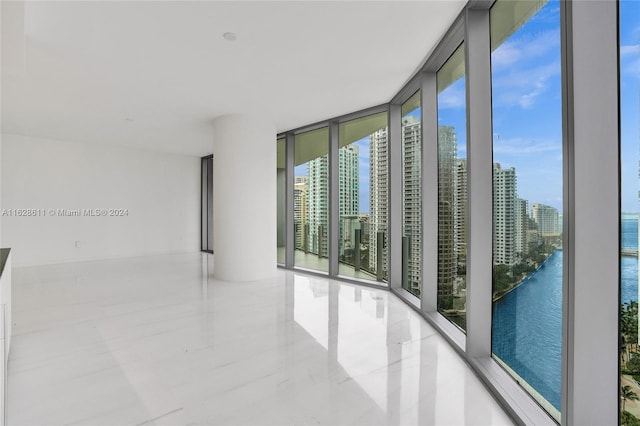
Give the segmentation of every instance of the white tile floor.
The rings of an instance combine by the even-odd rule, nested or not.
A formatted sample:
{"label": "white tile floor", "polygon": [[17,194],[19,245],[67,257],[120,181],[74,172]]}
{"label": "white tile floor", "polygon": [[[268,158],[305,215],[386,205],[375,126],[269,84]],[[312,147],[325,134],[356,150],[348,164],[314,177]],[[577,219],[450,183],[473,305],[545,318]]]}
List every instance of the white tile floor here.
{"label": "white tile floor", "polygon": [[512,424],[506,415],[468,367],[438,333],[405,304],[387,292],[279,270],[276,279],[243,283],[221,282],[210,277],[212,267],[210,255],[187,254],[14,269],[14,330],[9,369],[8,424],[13,425],[254,425],[353,424],[371,425]]}

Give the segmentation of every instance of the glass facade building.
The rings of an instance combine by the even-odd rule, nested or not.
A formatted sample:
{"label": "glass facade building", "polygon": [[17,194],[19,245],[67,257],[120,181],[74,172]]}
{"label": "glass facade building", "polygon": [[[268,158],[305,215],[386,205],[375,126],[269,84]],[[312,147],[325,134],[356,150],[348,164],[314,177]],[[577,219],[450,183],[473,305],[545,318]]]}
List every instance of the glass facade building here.
{"label": "glass facade building", "polygon": [[420,92],[417,92],[402,105],[402,214],[402,284],[404,288],[416,296],[420,296],[421,285],[422,243],[422,153]]}
{"label": "glass facade building", "polygon": [[464,154],[466,150],[466,112],[464,50],[464,44],[458,48],[437,73],[438,108],[438,286],[437,310],[464,330],[466,326],[466,272],[467,244],[466,240],[467,204],[467,163]]}

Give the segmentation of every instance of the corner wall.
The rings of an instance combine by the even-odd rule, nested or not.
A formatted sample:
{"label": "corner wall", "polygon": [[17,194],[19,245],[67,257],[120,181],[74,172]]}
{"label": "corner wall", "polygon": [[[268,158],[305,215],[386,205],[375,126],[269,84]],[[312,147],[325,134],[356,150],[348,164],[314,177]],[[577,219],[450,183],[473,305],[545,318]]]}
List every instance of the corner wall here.
{"label": "corner wall", "polygon": [[[0,246],[13,248],[13,266],[20,266],[179,252],[196,252],[199,248],[200,188],[200,158],[126,148],[117,146],[94,145],[3,134],[0,164],[0,203],[5,212],[14,209],[37,209],[39,216],[2,216],[0,222],[3,231]],[[124,216],[101,216],[106,209],[127,209]],[[84,209],[99,210],[100,216],[88,216]]]}

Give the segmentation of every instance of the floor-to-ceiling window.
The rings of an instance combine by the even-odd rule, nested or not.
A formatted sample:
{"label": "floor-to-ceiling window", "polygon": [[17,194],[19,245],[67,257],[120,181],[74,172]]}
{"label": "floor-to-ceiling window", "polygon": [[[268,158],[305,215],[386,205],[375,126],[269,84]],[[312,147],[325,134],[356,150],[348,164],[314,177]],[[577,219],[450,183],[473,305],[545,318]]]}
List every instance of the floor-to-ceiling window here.
{"label": "floor-to-ceiling window", "polygon": [[467,248],[467,172],[466,149],[466,101],[464,45],[462,43],[437,73],[438,99],[438,296],[437,307],[439,312],[463,329],[466,329],[466,270]]}
{"label": "floor-to-ceiling window", "polygon": [[494,356],[549,413],[559,420],[561,407],[562,297],[563,283],[562,211],[563,201],[561,49],[560,18],[560,2],[556,0],[535,2],[498,0],[490,11],[493,120],[493,315],[492,348]]}
{"label": "floor-to-ceiling window", "polygon": [[386,238],[387,234],[388,212],[388,139],[387,124],[388,116],[387,111],[340,123],[339,128],[339,203],[337,207],[339,211],[339,275],[374,281],[386,281],[387,271]]}
{"label": "floor-to-ceiling window", "polygon": [[620,379],[621,423],[625,425],[640,425],[640,351],[638,329],[638,216],[640,211],[639,192],[639,178],[640,116],[640,2],[622,0],[619,7],[620,79],[620,111],[622,186],[621,251],[621,311],[620,320],[621,344],[620,359],[621,375]]}
{"label": "floor-to-ceiling window", "polygon": [[280,265],[285,263],[286,247],[286,138],[277,139],[277,162],[276,166],[277,192],[277,261]]}
{"label": "floor-to-ceiling window", "polygon": [[[378,114],[384,107],[332,118],[330,129],[316,125],[295,133],[295,176],[288,175],[294,196],[287,207],[295,210],[295,227],[287,223],[295,237],[295,266],[328,272],[332,275],[383,282],[391,271],[390,289],[415,306],[467,353],[471,364],[478,360],[478,372],[490,382],[510,384],[496,393],[517,395],[517,411],[533,409],[542,419],[575,422],[575,389],[589,389],[574,377],[590,377],[580,365],[577,336],[598,328],[584,324],[584,294],[611,287],[613,296],[617,279],[593,279],[578,274],[617,270],[601,263],[584,273],[593,251],[615,253],[604,237],[601,245],[579,239],[606,222],[598,208],[617,208],[617,203],[596,203],[602,197],[583,194],[586,169],[596,177],[586,187],[617,174],[611,162],[603,173],[581,155],[617,148],[613,130],[610,139],[593,135],[594,129],[612,129],[578,108],[584,104],[614,111],[611,106],[581,87],[585,77],[604,75],[612,86],[617,73],[584,70],[597,69],[588,59],[594,42],[583,43],[591,24],[611,36],[616,22],[576,0],[497,0],[461,15],[423,67],[391,101],[388,114]],[[622,157],[620,403],[623,424],[640,417],[640,345],[638,336],[638,217],[639,215],[640,2],[620,0],[620,82]],[[617,317],[602,315],[603,328],[616,336]],[[612,399],[617,383],[609,383],[605,405],[618,405]],[[467,333],[465,336],[434,313],[437,293],[437,311]],[[612,14],[617,3],[592,2]],[[614,362],[604,362],[611,378],[617,378]],[[493,297],[483,312],[472,304]],[[615,360],[617,345],[601,344]],[[590,212],[597,212],[586,221],[582,215],[590,202]],[[617,310],[618,302],[604,301],[600,304]],[[427,130],[423,156],[422,117]],[[431,91],[436,69],[437,94]],[[469,312],[467,312],[467,278],[469,287]],[[618,93],[609,86],[600,92]]]}
{"label": "floor-to-ceiling window", "polygon": [[329,131],[327,126],[319,129],[297,134],[295,138],[294,154],[295,158],[294,197],[294,226],[295,266],[321,271],[328,272],[329,243],[328,238],[328,200],[329,172],[328,161]]}
{"label": "floor-to-ceiling window", "polygon": [[422,177],[421,168],[422,155],[421,142],[421,106],[420,93],[419,90],[401,106],[402,121],[401,131],[402,139],[402,287],[416,296],[420,296],[422,275],[422,191],[421,181]]}
{"label": "floor-to-ceiling window", "polygon": [[213,253],[213,156],[209,155],[201,158],[201,251]]}

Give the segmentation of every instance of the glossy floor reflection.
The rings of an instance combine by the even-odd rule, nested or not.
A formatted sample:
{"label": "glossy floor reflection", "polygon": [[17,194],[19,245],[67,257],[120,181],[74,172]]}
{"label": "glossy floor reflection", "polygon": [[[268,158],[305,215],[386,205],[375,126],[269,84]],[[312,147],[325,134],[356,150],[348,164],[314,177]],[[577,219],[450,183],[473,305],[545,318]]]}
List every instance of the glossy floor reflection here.
{"label": "glossy floor reflection", "polygon": [[243,283],[222,282],[211,278],[211,255],[188,254],[14,269],[14,329],[9,368],[8,425],[188,425],[235,424],[244,425],[353,424],[370,425],[511,424],[510,420],[455,351],[424,320],[391,293],[280,270],[275,279]]}

